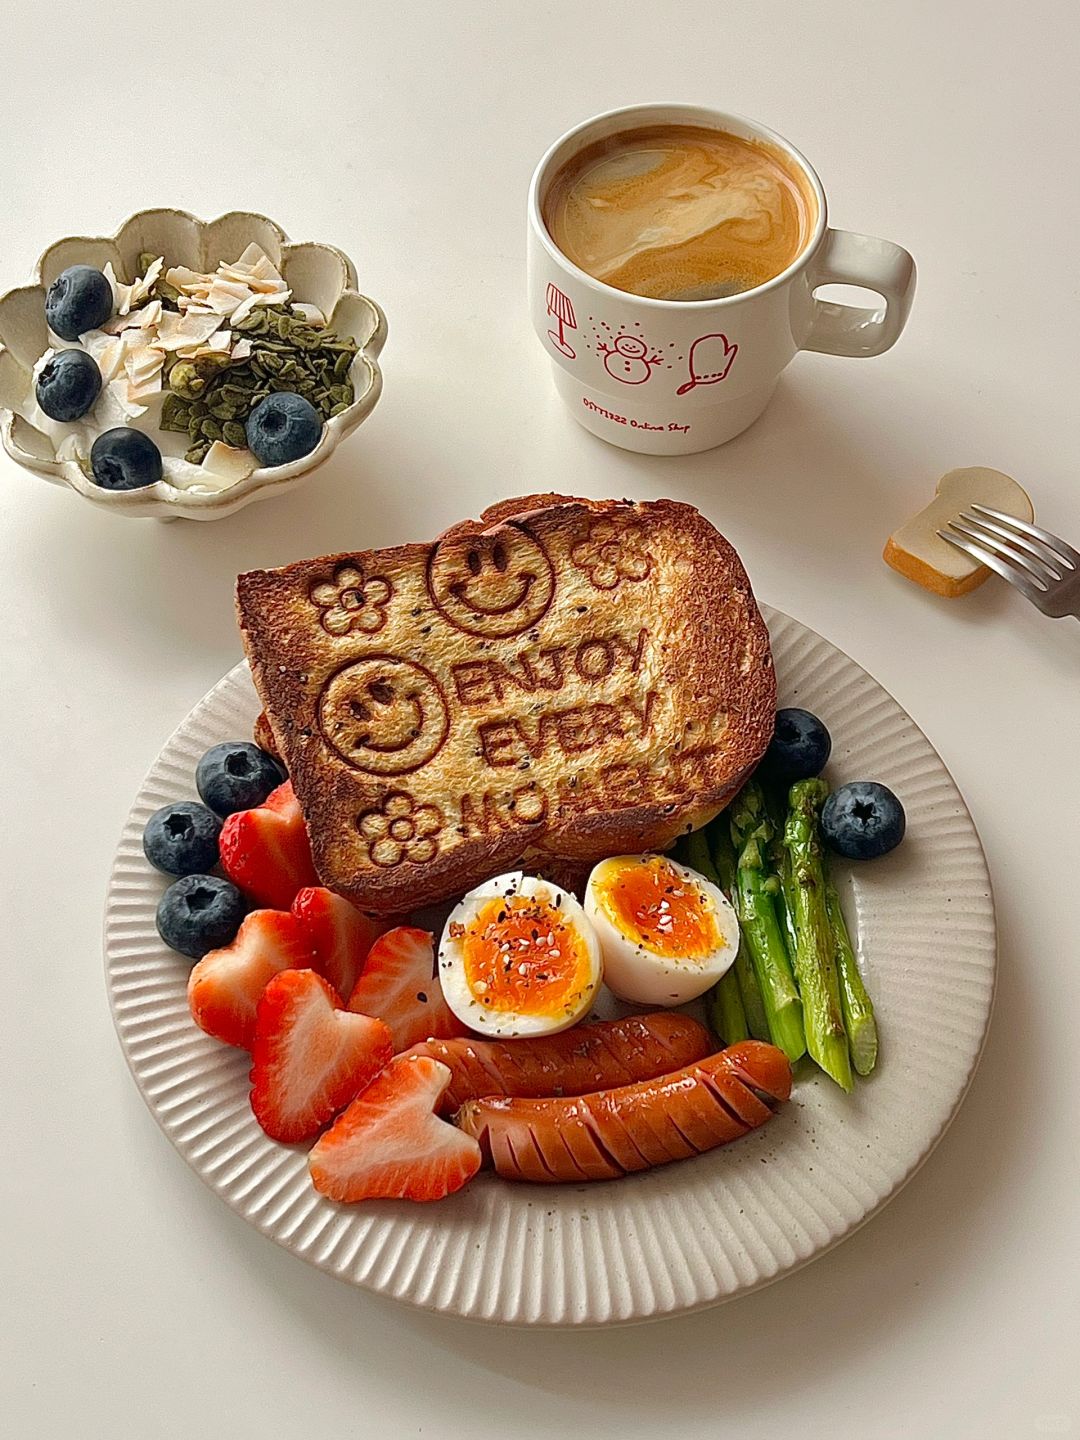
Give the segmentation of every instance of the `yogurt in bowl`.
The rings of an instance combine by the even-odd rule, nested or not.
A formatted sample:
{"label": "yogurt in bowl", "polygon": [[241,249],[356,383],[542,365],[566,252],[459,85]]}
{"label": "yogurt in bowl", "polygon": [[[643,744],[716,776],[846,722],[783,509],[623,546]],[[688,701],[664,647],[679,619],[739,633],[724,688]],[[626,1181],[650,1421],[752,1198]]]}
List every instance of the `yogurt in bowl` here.
{"label": "yogurt in bowl", "polygon": [[[179,211],[149,211],[132,218],[112,240],[62,240],[41,258],[36,284],[0,298],[0,400],[3,443],[15,459],[93,500],[129,514],[215,518],[314,469],[373,408],[382,387],[377,357],[386,336],[385,318],[376,303],[357,292],[354,266],[338,249],[320,244],[291,245],[272,221],[238,212],[206,225]],[[112,288],[112,314],[70,341],[51,333],[45,322],[45,294],[56,277],[75,263],[101,270]],[[74,422],[49,418],[38,403],[37,380],[58,349],[80,348],[93,357],[101,373],[102,387],[94,405]],[[161,451],[161,479],[140,488],[115,490],[96,483],[90,456],[97,437],[119,427],[138,429]],[[302,410],[310,419],[305,453],[296,453],[257,426],[251,441],[263,462],[248,448],[248,418],[268,398],[270,410]],[[274,399],[287,391],[303,398],[282,404]]]}

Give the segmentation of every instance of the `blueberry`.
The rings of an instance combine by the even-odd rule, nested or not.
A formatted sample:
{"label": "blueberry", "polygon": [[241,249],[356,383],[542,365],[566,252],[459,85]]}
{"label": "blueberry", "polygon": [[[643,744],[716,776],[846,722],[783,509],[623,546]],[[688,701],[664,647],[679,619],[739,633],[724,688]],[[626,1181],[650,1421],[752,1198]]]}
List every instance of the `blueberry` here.
{"label": "blueberry", "polygon": [[129,490],[147,487],[162,478],[162,455],[154,441],[142,432],[129,427],[117,427],[104,432],[94,442],[91,449],[91,464],[94,480],[100,487],[110,490]]}
{"label": "blueberry", "polygon": [[893,792],[880,783],[863,781],[845,784],[830,795],[824,805],[821,819],[823,835],[832,849],[849,859],[868,860],[885,854],[898,846],[905,833],[906,819],[902,804]]}
{"label": "blueberry", "polygon": [[218,863],[218,838],[222,824],[206,807],[195,802],[185,801],[164,806],[150,817],[143,834],[143,849],[148,860],[160,871],[177,877],[211,870]]}
{"label": "blueberry", "polygon": [[65,422],[76,420],[88,412],[95,403],[101,390],[102,378],[98,364],[89,353],[75,348],[58,351],[41,369],[36,384],[37,403],[43,412],[52,419]]}
{"label": "blueberry", "polygon": [[175,881],[164,893],[157,908],[156,921],[159,935],[170,947],[196,960],[211,950],[225,946],[232,941],[246,913],[246,903],[240,891],[229,880],[207,874],[191,874]]}
{"label": "blueberry", "polygon": [[322,420],[318,411],[303,396],[290,392],[276,392],[270,394],[253,409],[246,423],[247,445],[262,466],[279,466],[295,461],[310,453],[318,444],[322,430]]}
{"label": "blueberry", "polygon": [[285,772],[272,757],[250,742],[226,742],[213,746],[199,761],[196,772],[196,787],[205,804],[219,816],[224,817],[234,812],[259,806],[285,779]]}
{"label": "blueberry", "polygon": [[798,780],[812,778],[820,774],[829,758],[832,744],[829,731],[820,719],[805,709],[791,707],[777,711],[775,731],[764,758],[765,769],[771,777],[785,784],[790,784]]}
{"label": "blueberry", "polygon": [[76,265],[66,269],[54,280],[47,293],[45,301],[45,313],[48,326],[55,334],[68,341],[73,341],[87,331],[100,328],[111,315],[113,307],[113,294],[111,285],[101,270],[87,265]]}

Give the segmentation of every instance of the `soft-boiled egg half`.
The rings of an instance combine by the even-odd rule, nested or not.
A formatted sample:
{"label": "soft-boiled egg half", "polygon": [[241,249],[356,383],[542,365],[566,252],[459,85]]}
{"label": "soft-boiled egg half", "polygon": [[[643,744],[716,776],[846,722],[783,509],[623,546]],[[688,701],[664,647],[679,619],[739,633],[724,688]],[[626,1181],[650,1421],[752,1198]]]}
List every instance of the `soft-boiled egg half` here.
{"label": "soft-boiled egg half", "polygon": [[605,982],[618,998],[642,1005],[670,1007],[698,998],[730,968],[738,951],[739,929],[734,910],[719,888],[699,873],[661,854],[616,856],[600,862],[590,873],[585,896],[585,911],[594,926],[602,948]]}
{"label": "soft-boiled egg half", "polygon": [[506,1038],[554,1034],[572,1026],[589,1011],[602,979],[602,957],[597,937],[580,903],[568,892],[544,880],[513,872],[487,881],[467,894],[452,912],[443,931],[439,953],[439,976],[446,1001],[460,1021],[479,1033]]}

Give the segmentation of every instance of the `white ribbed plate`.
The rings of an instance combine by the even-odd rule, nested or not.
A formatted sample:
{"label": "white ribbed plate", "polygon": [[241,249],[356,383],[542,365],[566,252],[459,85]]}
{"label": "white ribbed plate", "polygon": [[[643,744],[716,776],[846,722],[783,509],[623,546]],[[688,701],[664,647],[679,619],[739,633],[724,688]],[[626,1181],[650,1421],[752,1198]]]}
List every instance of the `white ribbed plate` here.
{"label": "white ribbed plate", "polygon": [[131,808],[109,885],[105,925],[107,982],[117,1030],[137,1085],[159,1124],[188,1163],[230,1206],[279,1244],[344,1280],[423,1307],[488,1322],[596,1326],[684,1312],[745,1293],[801,1265],[848,1234],[896,1193],[938,1141],[964,1095],[982,1047],[992,1005],[997,947],[990,884],[980,842],[964,803],[937,753],[898,704],[850,658],[790,617],[767,610],[782,698],[820,713],[833,734],[832,780],[878,778],[899,793],[908,811],[908,837],[892,856],[839,876],[883,1036],[878,1071],[849,1097],[813,1070],[800,1066],[792,1102],[765,1128],[706,1156],[601,1186],[545,1188],[509,1185],[485,1174],[452,1199],[428,1207],[381,1201],[344,1209],[318,1196],[309,1183],[303,1149],[280,1146],[263,1135],[248,1108],[248,1054],[218,1044],[193,1026],[184,997],[189,964],[161,944],[153,920],[164,881],[143,859],[140,835],[151,812],[168,801],[193,797],[195,764],[211,743],[249,735],[259,706],[245,665],[236,667],[195,708],[166,745]]}

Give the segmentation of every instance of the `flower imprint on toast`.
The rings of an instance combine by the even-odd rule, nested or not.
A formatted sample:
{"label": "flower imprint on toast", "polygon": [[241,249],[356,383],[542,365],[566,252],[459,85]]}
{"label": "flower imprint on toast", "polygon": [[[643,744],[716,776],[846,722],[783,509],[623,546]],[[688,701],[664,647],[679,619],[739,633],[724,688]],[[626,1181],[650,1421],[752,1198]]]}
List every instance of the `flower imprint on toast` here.
{"label": "flower imprint on toast", "polygon": [[449,712],[442,686],[433,674],[423,666],[390,654],[370,655],[346,665],[327,681],[318,702],[318,725],[327,744],[351,767],[372,775],[403,775],[427,764],[443,745],[449,730]]}
{"label": "flower imprint on toast", "polygon": [[333,636],[342,636],[354,630],[372,634],[383,628],[387,619],[387,606],[393,594],[393,586],[387,579],[378,576],[365,579],[359,568],[346,564],[336,570],[332,581],[316,583],[310,591],[310,600],[322,610],[321,623],[324,630]]}
{"label": "flower imprint on toast", "polygon": [[430,803],[418,804],[408,791],[400,790],[387,794],[380,805],[359,815],[357,821],[362,846],[371,862],[381,868],[392,868],[404,861],[423,863],[433,858],[438,849],[438,836],[444,824],[444,816],[440,808]]}
{"label": "flower imprint on toast", "polygon": [[537,624],[549,608],[555,591],[555,571],[542,543],[521,524],[509,521],[482,532],[467,532],[446,536],[432,549],[427,566],[427,583],[432,602],[446,621],[465,633],[485,638],[503,638],[519,634]]}
{"label": "flower imprint on toast", "polygon": [[571,558],[576,567],[584,572],[595,587],[605,590],[613,590],[624,580],[631,582],[642,581],[651,573],[653,558],[647,549],[644,534],[640,526],[633,524],[621,524],[608,516],[592,522],[585,538],[572,547]]}

